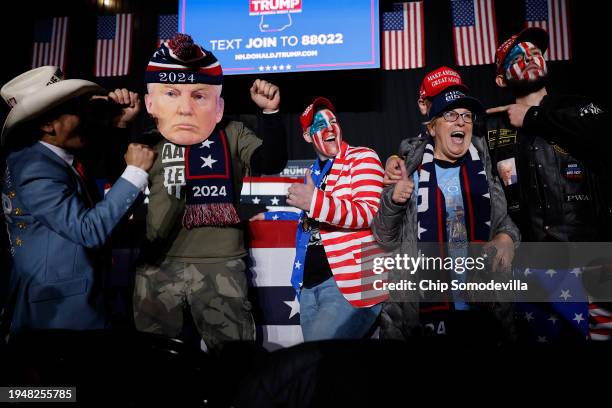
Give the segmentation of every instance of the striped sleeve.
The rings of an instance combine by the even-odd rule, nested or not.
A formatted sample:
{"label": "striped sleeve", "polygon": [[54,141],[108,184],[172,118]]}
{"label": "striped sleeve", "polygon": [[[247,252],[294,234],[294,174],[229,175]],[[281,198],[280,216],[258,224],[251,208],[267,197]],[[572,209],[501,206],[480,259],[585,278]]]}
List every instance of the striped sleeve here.
{"label": "striped sleeve", "polygon": [[[355,148],[344,158],[344,163],[348,162],[349,169],[348,175],[341,175],[334,186],[332,192],[326,192],[316,188],[311,203],[309,212],[312,218],[325,223],[339,227],[352,229],[369,228],[380,205],[380,198],[383,186],[384,171],[378,156],[373,150],[366,148]],[[337,171],[336,162],[332,168],[332,172]],[[338,163],[340,167],[347,165]]]}

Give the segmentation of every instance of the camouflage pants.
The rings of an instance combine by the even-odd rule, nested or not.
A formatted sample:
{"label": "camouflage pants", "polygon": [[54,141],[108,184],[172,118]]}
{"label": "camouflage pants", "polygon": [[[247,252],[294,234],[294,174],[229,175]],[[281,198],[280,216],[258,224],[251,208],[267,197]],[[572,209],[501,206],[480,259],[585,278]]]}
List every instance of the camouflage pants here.
{"label": "camouflage pants", "polygon": [[247,281],[245,273],[245,263],[239,259],[219,263],[207,264],[194,264],[164,261],[160,266],[145,265],[136,269],[134,297],[134,317],[137,330],[165,335],[171,337],[177,337],[182,329],[184,305],[189,304],[194,322],[208,348],[213,349],[227,341],[238,340],[255,340],[255,325],[250,311],[251,305],[247,298]]}

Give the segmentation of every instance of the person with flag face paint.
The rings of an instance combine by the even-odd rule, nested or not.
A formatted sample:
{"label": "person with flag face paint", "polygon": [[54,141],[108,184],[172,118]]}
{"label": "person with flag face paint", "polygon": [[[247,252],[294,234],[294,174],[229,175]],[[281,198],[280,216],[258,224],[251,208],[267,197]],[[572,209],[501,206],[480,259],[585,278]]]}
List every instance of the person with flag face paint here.
{"label": "person with flag face paint", "polygon": [[548,32],[538,28],[527,28],[505,41],[496,51],[497,74],[495,80],[498,87],[510,90],[515,98],[515,104],[487,109],[483,132],[486,136],[495,163],[516,162],[516,182],[504,184],[504,189],[507,197],[509,213],[521,231],[524,241],[594,241],[607,240],[612,236],[610,228],[610,201],[604,186],[604,176],[608,171],[603,161],[609,153],[610,142],[603,129],[608,115],[593,99],[581,96],[560,95],[547,91],[548,67],[544,57],[548,44]]}
{"label": "person with flag face paint", "polygon": [[325,98],[318,97],[305,109],[300,118],[305,141],[313,145],[317,158],[307,173],[303,184],[292,184],[288,190],[287,203],[302,210],[296,236],[296,256],[293,267],[291,282],[300,300],[300,323],[305,341],[344,338],[361,338],[367,335],[374,326],[381,308],[380,303],[388,296],[385,291],[375,290],[369,281],[367,268],[362,268],[366,254],[373,255],[381,252],[370,230],[371,223],[378,209],[382,189],[383,169],[377,154],[369,148],[349,146],[343,139],[342,131],[331,102]]}
{"label": "person with flag face paint", "polygon": [[[503,43],[496,51],[497,74],[495,80],[497,85],[512,92],[516,103],[489,109],[483,123],[482,133],[486,135],[491,155],[501,174],[509,163],[515,166],[516,175],[504,187],[509,213],[519,228],[525,242],[539,242],[611,241],[612,229],[609,158],[610,138],[604,128],[610,115],[591,97],[557,94],[548,88],[548,67],[544,56],[548,46],[549,37],[547,32],[538,28],[526,28]],[[556,333],[536,324],[518,325],[519,338],[552,341],[583,341],[588,333],[563,316],[568,305],[551,303],[537,304],[519,302],[515,305],[517,313],[528,315],[560,315],[561,321],[556,327],[572,327],[576,330],[561,329]],[[588,312],[586,302],[574,302],[572,312]],[[609,310],[609,305],[590,303],[588,309]],[[556,269],[556,273],[567,274],[570,270]],[[589,332],[590,337],[596,334],[597,329]],[[555,265],[546,264],[545,270]]]}

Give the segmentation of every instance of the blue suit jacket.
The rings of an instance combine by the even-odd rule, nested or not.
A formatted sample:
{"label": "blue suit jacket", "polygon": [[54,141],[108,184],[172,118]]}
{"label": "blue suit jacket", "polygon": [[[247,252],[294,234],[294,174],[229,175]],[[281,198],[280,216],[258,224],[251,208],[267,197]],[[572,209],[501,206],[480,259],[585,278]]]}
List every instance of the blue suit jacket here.
{"label": "blue suit jacket", "polygon": [[102,200],[94,206],[89,201],[82,182],[74,169],[40,142],[28,147],[11,153],[7,156],[7,167],[2,187],[2,202],[9,233],[13,263],[10,284],[11,295],[15,300],[11,331],[15,333],[23,329],[35,329],[58,328],[79,330],[104,328],[106,324],[100,274],[104,272],[99,251],[115,227],[130,209],[140,194],[139,189],[121,177]]}

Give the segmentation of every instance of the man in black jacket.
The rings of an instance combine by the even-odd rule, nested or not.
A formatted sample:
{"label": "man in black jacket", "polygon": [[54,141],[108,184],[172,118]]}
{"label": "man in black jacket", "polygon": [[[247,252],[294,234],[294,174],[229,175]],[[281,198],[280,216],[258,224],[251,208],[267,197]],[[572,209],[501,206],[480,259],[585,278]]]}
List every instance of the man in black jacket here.
{"label": "man in black jacket", "polygon": [[515,104],[489,109],[484,125],[490,150],[499,170],[513,167],[517,182],[504,185],[510,214],[520,230],[525,242],[545,242],[608,241],[611,235],[610,222],[610,201],[604,188],[607,171],[604,160],[609,151],[610,141],[603,128],[608,115],[589,97],[549,94],[546,87],[547,67],[543,55],[548,45],[548,34],[540,28],[527,28],[503,43],[496,51],[497,75],[495,79],[497,86],[511,90],[515,97]]}
{"label": "man in black jacket", "polygon": [[[606,162],[610,149],[610,139],[603,127],[609,115],[590,97],[550,94],[546,86],[548,73],[544,56],[549,40],[547,32],[538,28],[527,28],[504,42],[496,51],[497,74],[495,80],[499,87],[509,89],[514,94],[515,104],[489,109],[485,118],[483,131],[487,138],[491,155],[500,176],[506,175],[504,188],[508,204],[508,212],[519,228],[524,242],[579,242],[612,241],[611,203],[609,190],[610,172]],[[519,338],[537,337],[538,341],[563,340],[583,340],[586,333],[586,321],[580,324],[583,315],[590,314],[589,338],[602,340],[609,337],[600,331],[595,311],[609,308],[591,293],[589,311],[585,302],[578,302],[581,290],[578,280],[571,289],[565,288],[568,296],[574,296],[571,313],[565,313],[567,297],[559,299],[554,289],[548,285],[552,303],[517,303],[517,310],[523,310],[518,320],[526,324],[519,328]],[[523,245],[522,251],[530,263],[523,275],[533,274],[532,279],[545,270],[542,280],[534,282],[545,287],[553,281],[553,275],[569,276],[570,269],[548,269],[560,267],[546,262],[540,272],[534,263],[542,262],[541,249]],[[551,327],[563,328],[555,334]],[[556,312],[563,322],[557,323]],[[541,326],[540,319],[549,327]],[[564,252],[558,249],[557,256]]]}

